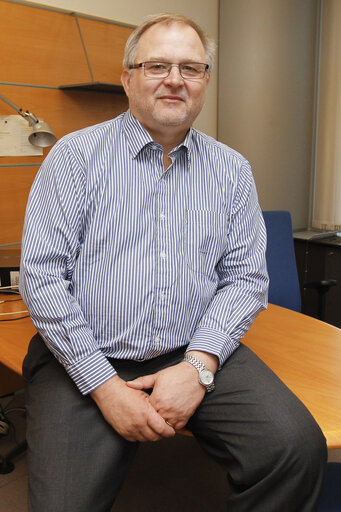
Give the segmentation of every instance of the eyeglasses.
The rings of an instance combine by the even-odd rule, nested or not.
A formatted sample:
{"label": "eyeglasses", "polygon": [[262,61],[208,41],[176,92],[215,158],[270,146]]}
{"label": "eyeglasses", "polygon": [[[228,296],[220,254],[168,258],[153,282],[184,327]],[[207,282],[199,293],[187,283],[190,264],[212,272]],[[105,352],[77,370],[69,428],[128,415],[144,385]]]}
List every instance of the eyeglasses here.
{"label": "eyeglasses", "polygon": [[205,78],[204,77],[210,65],[203,63],[189,62],[177,64],[174,64],[166,62],[161,62],[149,61],[129,66],[129,69],[134,69],[143,68],[145,76],[149,78],[167,78],[171,71],[172,67],[178,67],[180,74],[183,79],[188,79],[193,80]]}

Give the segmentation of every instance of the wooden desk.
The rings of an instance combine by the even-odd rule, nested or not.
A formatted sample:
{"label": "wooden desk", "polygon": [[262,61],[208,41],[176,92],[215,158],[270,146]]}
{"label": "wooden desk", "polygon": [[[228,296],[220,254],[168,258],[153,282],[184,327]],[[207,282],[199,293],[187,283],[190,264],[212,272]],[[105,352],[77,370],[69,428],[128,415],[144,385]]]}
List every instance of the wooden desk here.
{"label": "wooden desk", "polygon": [[244,343],[254,351],[283,381],[301,400],[310,411],[320,426],[327,440],[328,449],[341,448],[341,329],[308,316],[270,304],[268,310],[260,314],[252,327],[245,337]]}
{"label": "wooden desk", "polygon": [[[27,351],[28,344],[33,335],[37,332],[30,318],[23,318],[29,313],[23,313],[18,315],[0,316],[1,320],[9,320],[0,322],[0,362],[15,372],[20,375],[22,370],[22,363]],[[7,301],[4,303],[0,303],[0,313],[19,311],[26,310],[26,306],[22,300],[17,301],[20,296],[14,295],[0,294],[0,301]],[[15,318],[19,318],[19,320],[14,321]]]}
{"label": "wooden desk", "polygon": [[[286,384],[302,401],[309,409],[319,424],[327,439],[328,449],[341,448],[341,329],[332,326],[310,317],[273,305],[269,305],[269,309],[259,315],[251,329],[247,334],[244,341]],[[21,365],[26,352],[29,341],[36,331],[30,319],[26,318],[18,321],[6,321],[0,323],[0,361],[17,373],[21,373]],[[0,304],[0,312],[11,310],[18,311],[25,309],[24,304],[19,302]],[[9,296],[0,296],[0,300]]]}

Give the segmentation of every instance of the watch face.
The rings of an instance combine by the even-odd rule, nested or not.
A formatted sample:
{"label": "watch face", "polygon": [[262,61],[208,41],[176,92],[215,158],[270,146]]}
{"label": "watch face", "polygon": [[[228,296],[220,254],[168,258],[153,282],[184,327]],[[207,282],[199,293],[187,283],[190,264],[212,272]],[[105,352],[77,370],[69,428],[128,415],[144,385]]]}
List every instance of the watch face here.
{"label": "watch face", "polygon": [[214,378],[213,373],[209,370],[202,370],[200,373],[200,380],[203,385],[207,386],[213,383]]}

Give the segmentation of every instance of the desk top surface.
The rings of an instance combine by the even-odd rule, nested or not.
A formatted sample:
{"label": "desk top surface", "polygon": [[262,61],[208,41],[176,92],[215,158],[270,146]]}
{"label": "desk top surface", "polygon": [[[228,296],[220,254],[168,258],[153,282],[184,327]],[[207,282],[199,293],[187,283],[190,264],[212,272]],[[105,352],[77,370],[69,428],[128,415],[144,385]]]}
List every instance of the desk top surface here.
{"label": "desk top surface", "polygon": [[309,233],[308,231],[303,234],[299,233],[301,232],[294,233],[294,238],[295,242],[303,243],[307,244],[307,243],[311,244],[324,245],[335,247],[341,247],[341,236],[333,235],[327,236],[319,235],[315,236],[311,235],[309,238]]}
{"label": "desk top surface", "polygon": [[[245,337],[243,342],[255,352],[285,383],[304,403],[318,422],[327,439],[328,448],[341,448],[341,330],[335,327],[310,317],[270,304],[268,310],[260,314],[252,327]],[[36,331],[29,317],[16,320],[4,321],[0,322],[0,362],[20,375],[22,363],[30,340]],[[0,313],[11,311],[24,311],[25,307],[22,301],[17,301],[17,296],[0,295],[0,301],[5,300],[10,302],[0,303]],[[12,319],[27,316],[26,312],[7,317]],[[4,316],[0,316],[1,321],[8,318]]]}

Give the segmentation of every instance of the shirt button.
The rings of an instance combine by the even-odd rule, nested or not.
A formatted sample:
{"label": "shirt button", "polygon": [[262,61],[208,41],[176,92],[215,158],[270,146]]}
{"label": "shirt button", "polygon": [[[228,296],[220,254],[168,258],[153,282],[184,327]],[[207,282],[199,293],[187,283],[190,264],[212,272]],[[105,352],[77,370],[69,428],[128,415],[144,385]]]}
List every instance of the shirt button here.
{"label": "shirt button", "polygon": [[156,336],[154,339],[155,343],[158,344],[161,340],[159,336]]}
{"label": "shirt button", "polygon": [[166,218],[166,217],[165,213],[160,213],[160,218],[161,220],[165,220]]}
{"label": "shirt button", "polygon": [[161,291],[160,294],[161,301],[162,300],[166,299],[165,298],[165,292]]}
{"label": "shirt button", "polygon": [[162,259],[166,259],[166,252],[164,251],[163,250],[160,254],[160,256]]}

